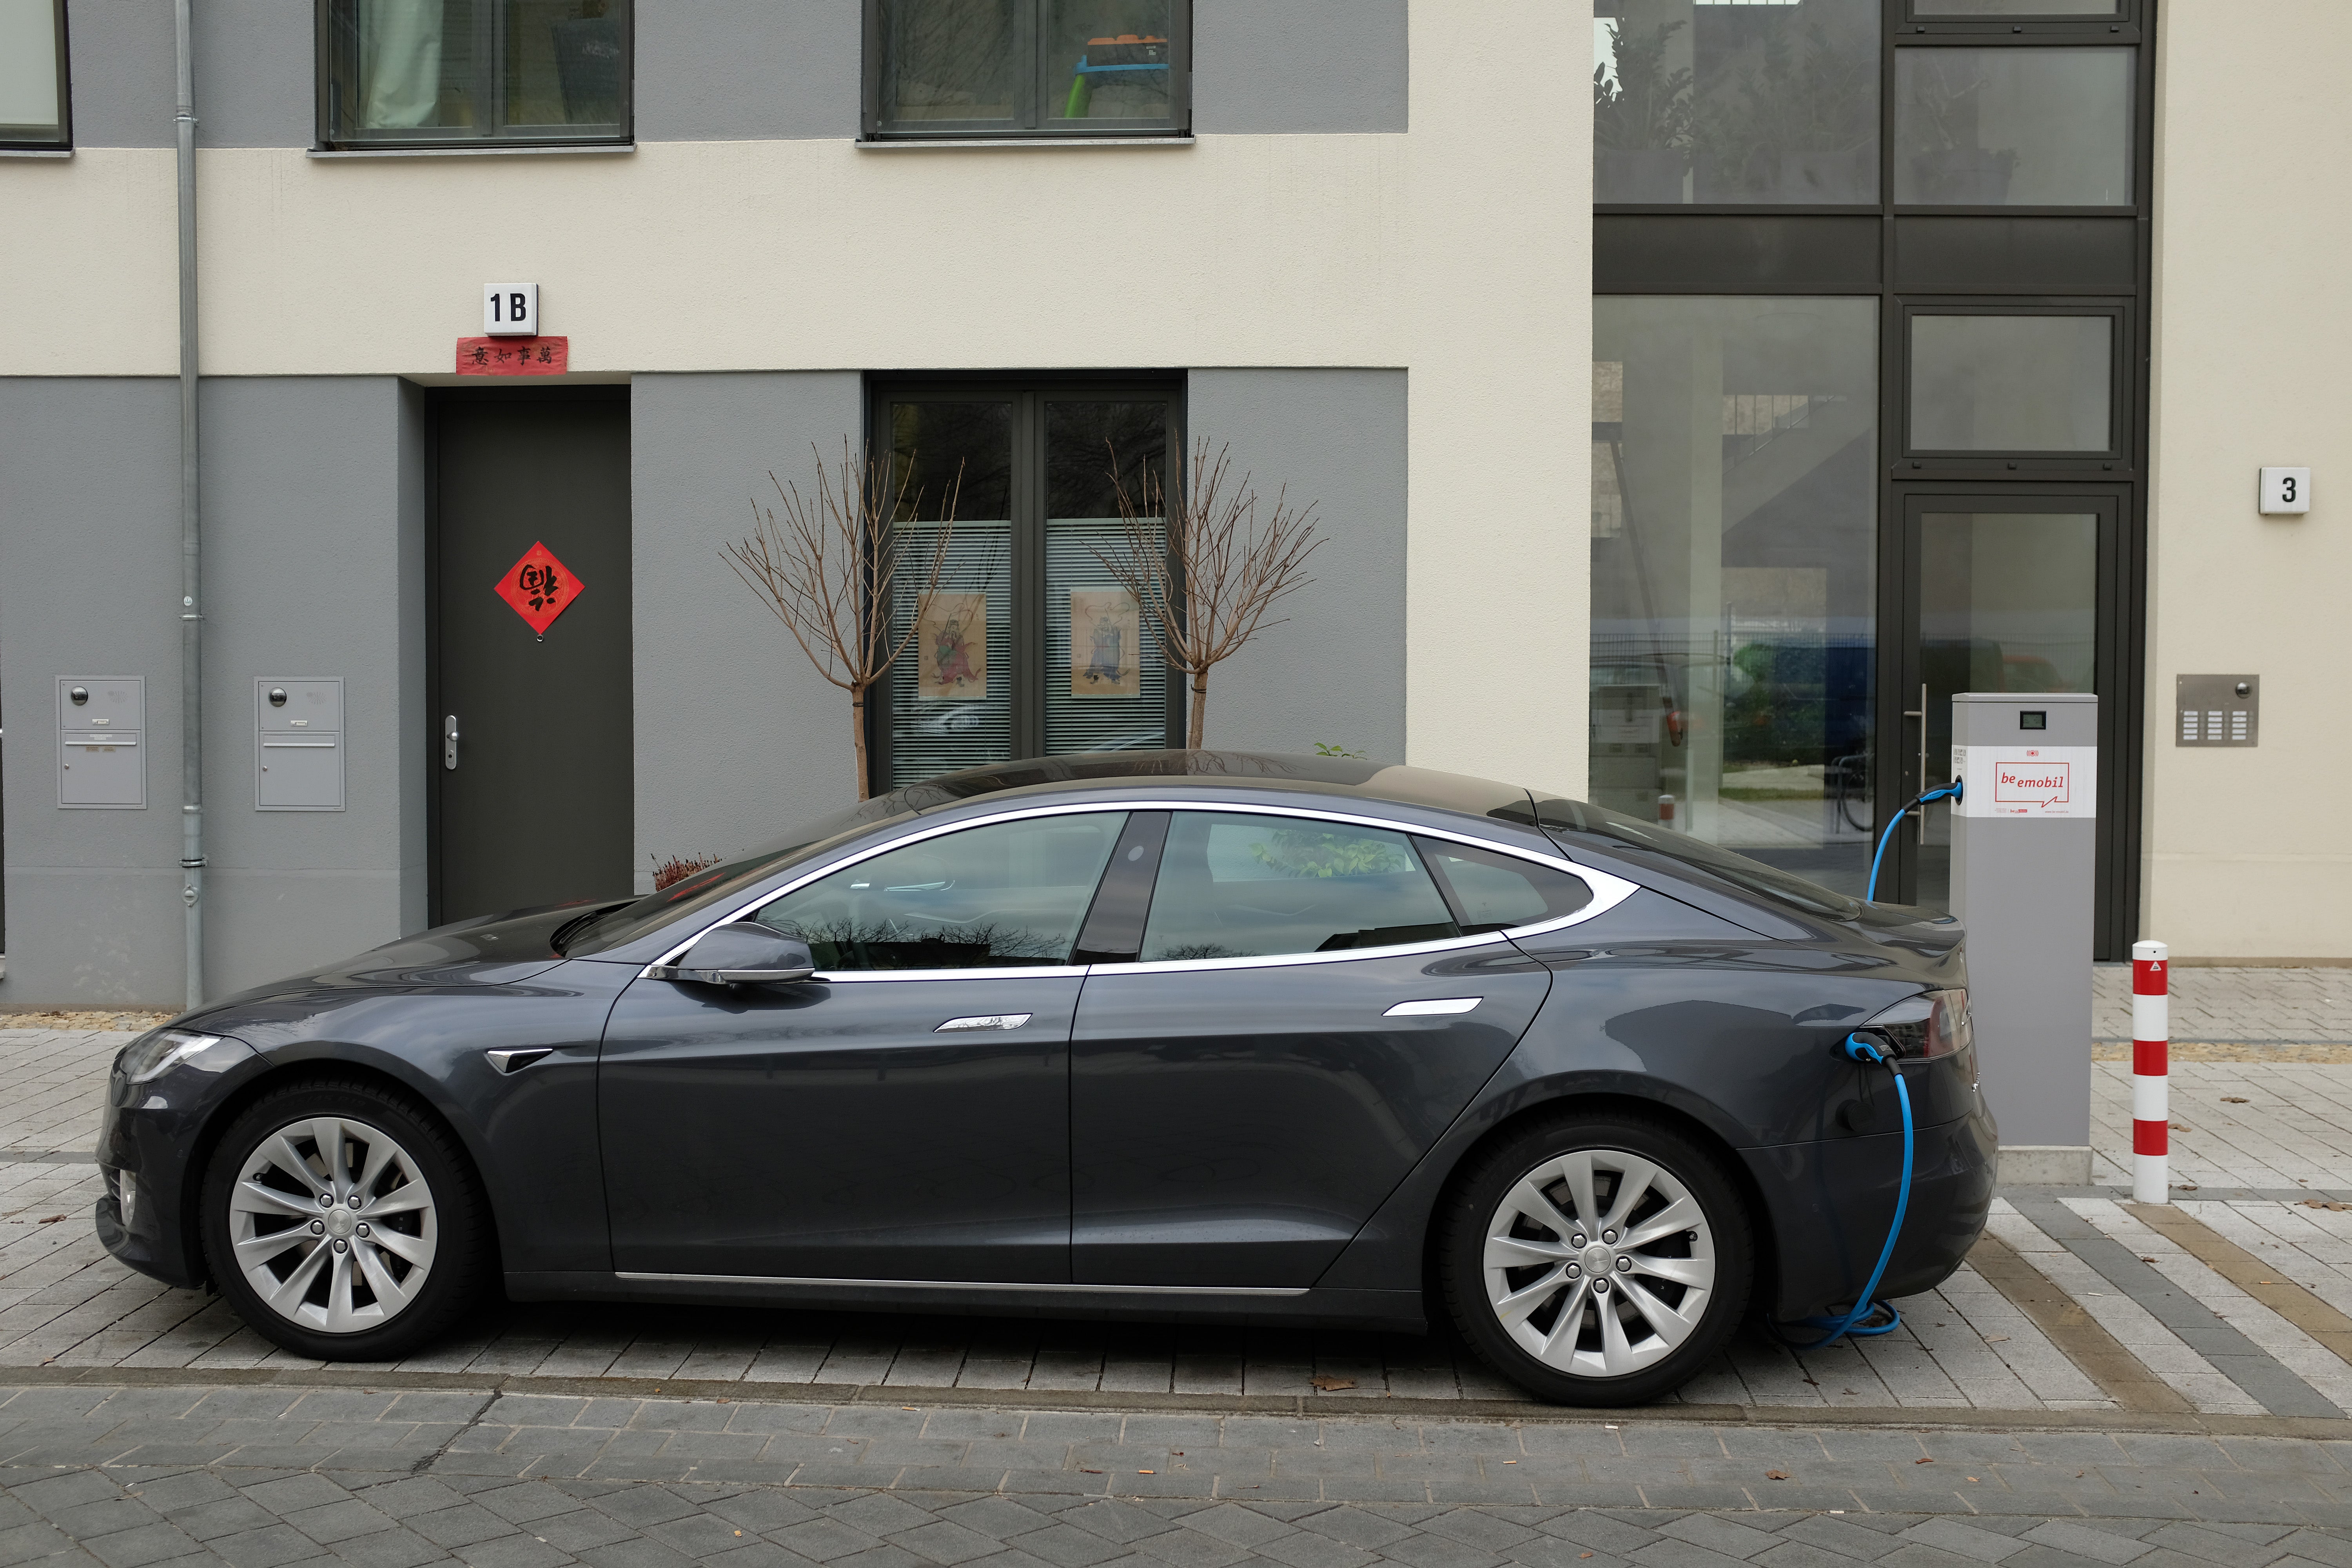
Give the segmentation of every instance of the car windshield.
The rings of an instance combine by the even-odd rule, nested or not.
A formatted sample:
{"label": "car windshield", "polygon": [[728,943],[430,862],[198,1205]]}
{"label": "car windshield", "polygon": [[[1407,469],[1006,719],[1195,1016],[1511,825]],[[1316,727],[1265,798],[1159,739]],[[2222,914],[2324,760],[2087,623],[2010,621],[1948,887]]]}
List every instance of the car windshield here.
{"label": "car windshield", "polygon": [[1843,921],[1856,919],[1863,910],[1859,901],[1816,883],[1667,827],[1579,802],[1557,798],[1539,798],[1535,802],[1538,822],[1547,829],[1588,835],[1678,861],[1752,894],[1794,905],[1814,914]]}
{"label": "car windshield", "polygon": [[594,917],[571,932],[562,950],[564,957],[583,957],[615,949],[688,915],[724,902],[779,870],[857,832],[908,813],[899,797],[887,796],[832,814],[746,856],[707,868],[663,889]]}

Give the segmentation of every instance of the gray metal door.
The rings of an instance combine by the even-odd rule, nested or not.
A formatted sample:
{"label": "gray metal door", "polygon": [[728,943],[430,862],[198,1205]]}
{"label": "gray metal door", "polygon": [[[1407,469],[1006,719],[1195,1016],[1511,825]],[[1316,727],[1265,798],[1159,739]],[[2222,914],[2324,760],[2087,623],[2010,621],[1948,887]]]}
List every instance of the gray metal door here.
{"label": "gray metal door", "polygon": [[634,882],[629,416],[625,391],[597,388],[445,394],[437,404],[431,560],[432,918],[437,922],[578,898],[628,895]]}

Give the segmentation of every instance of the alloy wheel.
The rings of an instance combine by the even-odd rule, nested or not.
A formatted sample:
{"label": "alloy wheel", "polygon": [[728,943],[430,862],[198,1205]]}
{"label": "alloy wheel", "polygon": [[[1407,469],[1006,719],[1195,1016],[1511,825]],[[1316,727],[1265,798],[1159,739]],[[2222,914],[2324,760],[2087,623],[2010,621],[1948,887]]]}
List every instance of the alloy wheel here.
{"label": "alloy wheel", "polygon": [[1699,1328],[1717,1284],[1717,1251],[1710,1219],[1685,1180],[1650,1158],[1621,1149],[1594,1148],[1549,1157],[1513,1184],[1488,1218],[1482,1254],[1487,1302],[1498,1324],[1518,1347],[1545,1365],[1572,1376],[1611,1379],[1643,1370],[1672,1355]]}
{"label": "alloy wheel", "polygon": [[312,1332],[355,1334],[383,1327],[416,1300],[433,1268],[439,1236],[435,1197],[415,1159],[393,1136],[362,1120],[319,1115],[289,1123],[263,1136],[247,1154],[228,1199],[229,1239],[247,1286],[276,1314]]}

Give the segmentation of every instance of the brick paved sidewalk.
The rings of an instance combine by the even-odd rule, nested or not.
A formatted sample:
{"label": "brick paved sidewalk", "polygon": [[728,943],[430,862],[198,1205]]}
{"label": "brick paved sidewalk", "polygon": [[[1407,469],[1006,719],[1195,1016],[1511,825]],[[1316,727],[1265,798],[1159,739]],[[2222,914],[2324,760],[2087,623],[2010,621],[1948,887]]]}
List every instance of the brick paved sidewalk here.
{"label": "brick paved sidewalk", "polygon": [[[2352,1045],[2352,968],[2174,967],[2169,979],[2172,1038],[2179,1042]],[[2094,972],[2094,1038],[2106,1043],[2130,1040],[2130,972],[2127,964],[2098,965]]]}
{"label": "brick paved sidewalk", "polygon": [[1625,1563],[1664,1568],[1750,1562],[1782,1568],[1870,1562],[1925,1568],[1971,1563],[2352,1564],[2352,1480],[2336,1444],[2197,1436],[1717,1428],[1593,1419],[1538,1423],[1213,1419],[1123,1415],[250,1390],[0,1388],[0,1562],[410,1565],[461,1560],[478,1568],[714,1563],[803,1568],[1226,1568],[1265,1561],[1287,1568],[1570,1568]]}

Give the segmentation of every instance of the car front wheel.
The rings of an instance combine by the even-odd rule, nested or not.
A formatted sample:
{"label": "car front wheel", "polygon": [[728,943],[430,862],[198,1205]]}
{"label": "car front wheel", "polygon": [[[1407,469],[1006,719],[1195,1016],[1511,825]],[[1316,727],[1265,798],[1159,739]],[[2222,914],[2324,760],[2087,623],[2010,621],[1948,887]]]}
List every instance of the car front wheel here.
{"label": "car front wheel", "polygon": [[469,1169],[451,1137],[404,1099],[371,1085],[320,1082],[272,1091],[239,1116],[214,1152],[202,1192],[204,1239],[212,1277],[247,1324],[287,1350],[322,1361],[395,1360],[436,1336],[471,1302],[483,1274],[483,1222]]}
{"label": "car front wheel", "polygon": [[1624,1405],[1652,1400],[1685,1382],[1722,1349],[1748,1305],[1753,1269],[1750,1224],[1737,1190],[1717,1159],[1675,1128],[1637,1117],[1570,1118],[1534,1124],[1482,1152],[1454,1187],[1441,1216],[1440,1263],[1448,1311],[1465,1339],[1495,1370],[1549,1402],[1590,1405]]}

